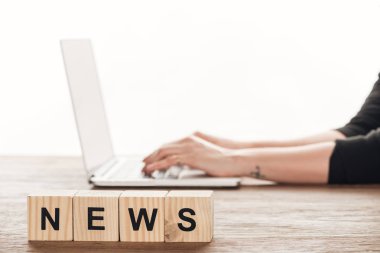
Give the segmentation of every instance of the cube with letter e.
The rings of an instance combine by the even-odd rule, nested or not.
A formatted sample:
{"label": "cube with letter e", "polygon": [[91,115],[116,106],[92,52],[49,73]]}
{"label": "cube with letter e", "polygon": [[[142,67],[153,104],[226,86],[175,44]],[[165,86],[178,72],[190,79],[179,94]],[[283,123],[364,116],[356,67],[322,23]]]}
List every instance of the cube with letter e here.
{"label": "cube with letter e", "polygon": [[89,191],[80,191],[76,193],[73,200],[74,218],[74,241],[119,241],[119,220],[118,216],[119,206],[118,204],[121,191],[96,191],[93,190]]}
{"label": "cube with letter e", "polygon": [[213,204],[212,191],[172,191],[168,193],[165,199],[165,242],[211,242],[213,235]]}
{"label": "cube with letter e", "polygon": [[71,191],[45,191],[40,194],[37,193],[28,195],[27,201],[28,213],[28,240],[36,240],[69,241],[73,240],[73,221],[72,212],[73,210],[72,201],[75,191]]}

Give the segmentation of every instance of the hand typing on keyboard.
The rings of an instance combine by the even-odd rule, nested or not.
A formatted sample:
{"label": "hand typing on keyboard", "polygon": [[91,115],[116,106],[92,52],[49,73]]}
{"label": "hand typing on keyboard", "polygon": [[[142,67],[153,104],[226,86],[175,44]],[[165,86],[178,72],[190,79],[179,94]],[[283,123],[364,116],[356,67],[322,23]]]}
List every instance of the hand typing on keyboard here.
{"label": "hand typing on keyboard", "polygon": [[[188,169],[185,173],[183,168],[177,168],[180,166],[188,166],[192,168],[196,168],[211,176],[224,176],[224,177],[249,175],[253,165],[251,161],[242,162],[236,158],[232,150],[218,146],[203,139],[196,136],[191,136],[178,141],[164,145],[159,149],[148,156],[143,160],[145,165],[142,171],[150,176],[153,172],[155,173],[154,177],[161,178],[166,177],[171,178],[175,177],[180,178],[187,173]],[[172,165],[178,167],[172,169]],[[155,172],[153,171],[167,171],[165,172]]]}

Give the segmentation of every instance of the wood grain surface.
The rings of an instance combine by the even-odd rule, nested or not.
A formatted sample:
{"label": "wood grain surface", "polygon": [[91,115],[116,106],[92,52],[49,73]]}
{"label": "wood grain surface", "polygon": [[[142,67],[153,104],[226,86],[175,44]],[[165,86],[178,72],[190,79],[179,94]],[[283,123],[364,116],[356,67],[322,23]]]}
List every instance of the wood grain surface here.
{"label": "wood grain surface", "polygon": [[[213,191],[202,191],[190,190],[192,191],[175,190],[168,193],[165,200],[165,242],[211,242],[213,235],[213,230],[214,226],[213,222],[214,218],[213,207]],[[195,213],[190,214],[188,210],[184,215],[185,217],[189,217],[195,221],[195,225],[192,231],[184,231],[179,228],[179,223],[185,228],[191,228],[191,224],[188,220],[184,221],[179,215],[179,213],[182,208],[187,208]]]}
{"label": "wood grain surface", "polygon": [[212,243],[136,243],[114,242],[27,242],[27,194],[36,190],[53,189],[70,189],[75,190],[92,189],[87,182],[80,157],[0,157],[0,252],[145,252],[336,252],[351,252],[380,251],[380,186],[303,186],[265,185],[245,187],[238,189],[214,189],[214,206],[215,214],[214,237]]}
{"label": "wood grain surface", "polygon": [[[165,197],[168,192],[159,190],[160,191],[139,190],[137,191],[124,191],[119,199],[120,239],[121,241],[130,242],[164,242]],[[134,214],[134,220],[137,221],[139,214],[141,208],[145,208],[149,221],[152,221],[153,213],[154,209],[156,209],[156,214],[153,229],[149,231],[145,222],[145,218],[142,218],[139,229],[137,231],[133,229],[133,227],[129,210],[132,209]]]}
{"label": "wood grain surface", "polygon": [[[74,241],[119,241],[119,197],[123,191],[102,191],[98,190],[92,191],[87,190],[85,191],[78,191],[73,198],[73,208],[74,228],[73,232],[74,236]],[[104,209],[101,211],[95,211],[91,213],[95,217],[101,217],[102,221],[95,220],[90,223],[95,227],[103,227],[103,230],[90,230],[88,227],[90,226],[89,221],[90,214],[88,213],[89,207],[102,208]]]}
{"label": "wood grain surface", "polygon": [[[76,192],[76,191],[47,191],[37,194],[35,193],[28,195],[28,240],[42,240],[73,241],[73,218],[72,214],[73,212],[72,199]],[[52,225],[50,225],[49,221],[45,220],[45,230],[41,229],[42,225],[41,208],[46,208],[46,209],[52,217],[54,221],[56,221],[59,227],[56,231]],[[55,209],[59,207],[59,220],[55,214]]]}

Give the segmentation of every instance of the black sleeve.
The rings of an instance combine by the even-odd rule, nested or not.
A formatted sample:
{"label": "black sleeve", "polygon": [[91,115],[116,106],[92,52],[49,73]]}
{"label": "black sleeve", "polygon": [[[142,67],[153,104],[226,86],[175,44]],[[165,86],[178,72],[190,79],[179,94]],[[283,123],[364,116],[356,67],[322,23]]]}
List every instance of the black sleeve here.
{"label": "black sleeve", "polygon": [[366,135],[372,130],[376,129],[380,127],[380,73],[379,78],[375,84],[371,92],[365,101],[365,102],[356,116],[352,118],[350,122],[343,127],[336,129],[347,137],[355,136],[360,135]]}
{"label": "black sleeve", "polygon": [[380,127],[376,130],[374,130],[365,136],[350,137],[343,140],[337,140],[335,148],[330,158],[329,179],[328,178],[329,184],[353,184],[380,183]]}

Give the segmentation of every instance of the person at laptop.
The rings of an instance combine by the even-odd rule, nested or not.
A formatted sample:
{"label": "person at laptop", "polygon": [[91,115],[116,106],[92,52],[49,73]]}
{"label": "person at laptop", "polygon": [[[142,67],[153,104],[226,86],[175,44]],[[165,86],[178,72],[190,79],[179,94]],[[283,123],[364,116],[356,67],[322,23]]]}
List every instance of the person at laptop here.
{"label": "person at laptop", "polygon": [[219,177],[251,176],[261,179],[265,179],[282,183],[350,184],[369,183],[380,183],[380,73],[379,78],[357,115],[347,124],[341,128],[294,140],[282,141],[239,142],[215,137],[198,132],[186,138],[164,145],[144,159],[145,166],[143,170],[147,175],[157,170],[164,170],[174,165],[185,165],[205,171],[208,175]]}

